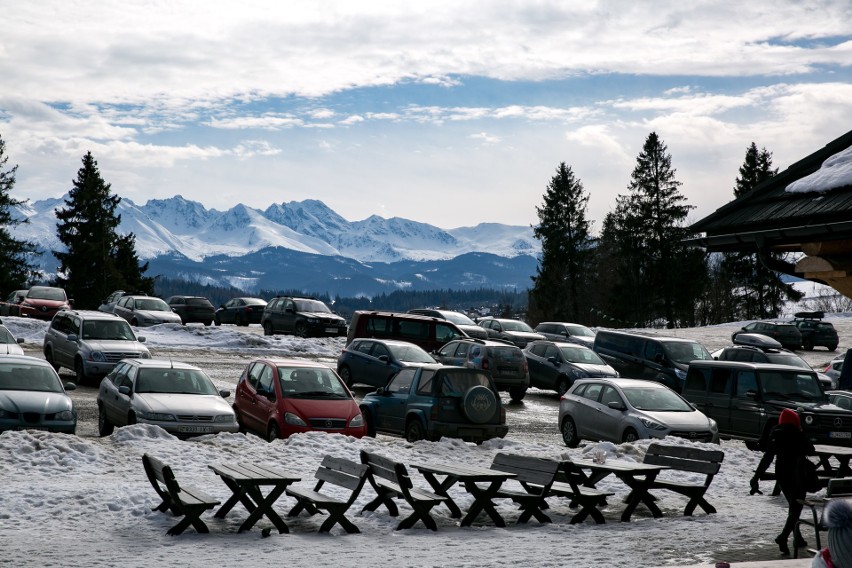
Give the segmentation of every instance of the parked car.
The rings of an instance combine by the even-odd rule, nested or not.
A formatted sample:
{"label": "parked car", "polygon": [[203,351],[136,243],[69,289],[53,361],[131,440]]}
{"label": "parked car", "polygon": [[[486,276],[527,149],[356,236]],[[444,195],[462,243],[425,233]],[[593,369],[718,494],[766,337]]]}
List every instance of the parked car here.
{"label": "parked car", "polygon": [[118,299],[113,309],[113,313],[121,317],[136,327],[144,327],[168,323],[182,324],[181,317],[161,298],[136,295],[126,295]]}
{"label": "parked car", "polygon": [[357,338],[369,338],[396,339],[410,342],[419,346],[428,352],[432,352],[449,341],[467,336],[463,331],[450,321],[433,317],[397,312],[363,311],[354,311],[349,327],[347,338],[347,344]]}
{"label": "parked car", "polygon": [[479,325],[486,330],[489,338],[507,340],[523,349],[529,341],[545,339],[545,336],[534,331],[529,325],[522,321],[513,319],[489,318],[480,320]]}
{"label": "parked car", "polygon": [[210,378],[198,367],[170,360],[142,359],[124,359],[116,364],[112,371],[101,381],[97,397],[99,435],[104,436],[111,435],[113,428],[140,423],[155,425],[180,438],[225,432],[237,432],[239,428],[231,405],[226,400],[230,395],[230,391],[217,389]]}
{"label": "parked car", "polygon": [[68,299],[65,290],[61,288],[45,286],[32,286],[27,292],[26,296],[22,301],[20,305],[20,316],[49,320],[59,311],[65,309],[70,309],[72,305],[72,301]]}
{"label": "parked car", "polygon": [[81,383],[91,377],[102,377],[110,372],[118,361],[127,358],[150,358],[150,353],[144,345],[145,337],[137,337],[127,322],[119,316],[98,311],[74,310],[63,310],[54,317],[44,335],[43,350],[45,358],[57,371],[63,367],[75,371],[77,383]]}
{"label": "parked car", "polygon": [[823,373],[831,378],[834,384],[838,383],[843,367],[843,363],[845,359],[845,354],[844,357],[836,358],[829,362],[823,370]]}
{"label": "parked car", "polygon": [[247,366],[237,384],[234,407],[240,426],[264,436],[269,441],[308,431],[318,431],[343,434],[359,438],[367,433],[364,420],[352,394],[335,373],[322,364],[300,360],[274,359],[256,359]]}
{"label": "parked car", "polygon": [[273,335],[277,333],[290,334],[301,337],[346,336],[347,328],[344,318],[332,312],[324,302],[313,298],[283,297],[275,297],[265,306],[261,318],[261,323],[265,335]]}
{"label": "parked car", "polygon": [[652,380],[662,383],[680,393],[690,362],[697,360],[709,360],[713,358],[705,347],[696,341],[681,338],[608,330],[598,330],[595,338],[594,351],[622,377],[637,379]]}
{"label": "parked car", "polygon": [[33,357],[17,355],[10,355],[0,358],[0,432],[10,430],[31,429],[44,430],[74,434],[76,430],[77,415],[73,400],[65,393],[76,388],[73,382],[63,385],[55,370],[45,361]]}
{"label": "parked car", "polygon": [[355,382],[376,387],[385,386],[391,377],[401,368],[436,363],[435,359],[420,347],[412,343],[398,340],[364,339],[355,339],[344,348],[337,362],[337,373],[350,388]]}
{"label": "parked car", "polygon": [[24,351],[20,345],[24,343],[23,338],[15,338],[11,332],[4,326],[0,324],[0,355],[24,355]]}
{"label": "parked car", "polygon": [[98,311],[102,311],[108,313],[114,313],[115,306],[120,299],[129,293],[122,290],[116,290],[103,300],[101,304],[98,308]]}
{"label": "parked car", "polygon": [[21,305],[26,296],[28,290],[17,290],[12,292],[11,292],[5,301],[0,302],[0,316],[21,316]]}
{"label": "parked car", "polygon": [[792,322],[800,331],[802,339],[801,345],[804,350],[810,351],[819,346],[824,346],[830,351],[836,351],[839,343],[839,335],[831,322],[822,321],[824,317],[824,312],[817,311],[815,312],[799,312],[794,314],[795,318]]}
{"label": "parked car", "polygon": [[488,337],[487,332],[466,315],[461,312],[441,309],[421,308],[408,310],[408,313],[433,317],[446,320],[453,323],[469,337],[487,339]]}
{"label": "parked car", "polygon": [[[767,336],[743,333],[738,335],[735,340],[737,345],[726,347],[712,353],[714,359],[730,361],[738,361],[762,363],[771,363],[796,367],[801,369],[814,370],[811,366],[794,352],[782,348],[780,343]],[[817,372],[820,382],[826,391],[837,387],[837,378],[833,379],[821,372]]]}
{"label": "parked car", "polygon": [[716,422],[695,408],[681,396],[666,386],[653,381],[617,378],[580,379],[560,400],[559,424],[564,443],[570,447],[577,447],[582,439],[620,443],[633,442],[640,439],[674,436],[696,441],[719,443],[719,430]]}
{"label": "parked car", "polygon": [[253,323],[260,324],[264,310],[267,305],[266,301],[260,298],[246,297],[238,297],[229,300],[215,311],[214,318],[214,323],[218,326],[224,323],[240,326],[246,326]]}
{"label": "parked car", "polygon": [[529,369],[530,381],[530,386],[543,389],[554,390],[561,396],[570,388],[576,380],[595,377],[618,377],[617,371],[606,363],[591,349],[582,345],[569,343],[539,340],[529,343],[523,352]]}
{"label": "parked car", "polygon": [[170,296],[166,301],[172,310],[179,315],[181,321],[184,325],[188,323],[201,323],[206,326],[212,325],[214,319],[215,309],[212,303],[206,297],[190,296]]}
{"label": "parked car", "polygon": [[772,321],[756,321],[748,324],[732,334],[732,341],[736,343],[736,336],[743,333],[747,333],[758,334],[768,336],[776,340],[785,348],[794,350],[800,348],[802,344],[802,335],[798,328],[793,324],[788,322]]}
{"label": "parked car", "polygon": [[446,365],[454,365],[484,370],[488,373],[499,391],[508,391],[512,400],[519,401],[523,399],[530,384],[530,379],[526,360],[521,349],[508,341],[472,339],[472,338],[451,341],[433,353],[436,360]]}
{"label": "parked car", "polygon": [[852,410],[852,391],[834,390],[832,391],[826,391],[829,401],[840,408],[847,410]]}
{"label": "parked car", "polygon": [[690,367],[682,395],[700,410],[717,421],[721,438],[742,439],[751,449],[762,449],[766,447],[771,429],[777,424],[781,409],[788,408],[795,410],[800,414],[803,431],[813,443],[852,446],[852,411],[844,410],[831,403],[820,385],[816,372],[774,364],[711,360],[693,362]]}
{"label": "parked car", "polygon": [[564,341],[577,343],[592,349],[594,342],[595,332],[589,328],[579,324],[560,322],[542,322],[537,325],[534,330],[538,333],[544,335],[546,339],[554,341]]}
{"label": "parked car", "polygon": [[508,432],[505,412],[499,395],[490,377],[482,370],[434,364],[426,366],[401,369],[386,386],[364,396],[360,406],[366,423],[368,435],[373,436],[378,432],[403,436],[410,442],[421,440],[438,440],[442,437],[460,438],[465,441],[478,443],[493,438],[503,438]]}

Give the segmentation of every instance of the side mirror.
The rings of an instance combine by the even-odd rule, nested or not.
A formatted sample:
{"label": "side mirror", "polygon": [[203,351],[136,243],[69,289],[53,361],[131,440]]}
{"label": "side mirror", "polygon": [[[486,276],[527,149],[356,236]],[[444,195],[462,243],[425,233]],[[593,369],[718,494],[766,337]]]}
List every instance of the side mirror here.
{"label": "side mirror", "polygon": [[378,357],[379,361],[383,362],[386,364],[390,363],[389,362],[389,357],[386,355],[382,355]]}
{"label": "side mirror", "polygon": [[78,336],[75,334],[69,334],[66,336],[66,340],[70,342],[75,342],[78,340]]}
{"label": "side mirror", "polygon": [[138,342],[143,343],[147,340],[146,339],[144,336],[138,336],[137,339]]}
{"label": "side mirror", "polygon": [[71,382],[66,382],[63,386],[63,387],[65,391],[69,391],[76,390],[77,387],[75,383]]}
{"label": "side mirror", "polygon": [[24,339],[22,338],[17,338],[16,341],[18,344],[22,344],[24,343]]}
{"label": "side mirror", "polygon": [[558,358],[554,356],[552,356],[547,359],[551,364],[555,366],[559,366],[560,362]]}
{"label": "side mirror", "polygon": [[757,391],[751,390],[747,391],[746,390],[745,396],[750,399],[757,399],[758,394]]}
{"label": "side mirror", "polygon": [[225,308],[224,304],[220,304],[219,308],[223,309]]}
{"label": "side mirror", "polygon": [[386,394],[384,387],[379,387],[375,392],[376,395],[378,395],[382,396]]}
{"label": "side mirror", "polygon": [[124,395],[126,396],[130,396],[131,392],[130,387],[126,386],[120,386],[118,389],[119,393]]}
{"label": "side mirror", "polygon": [[221,390],[220,389],[219,393],[222,398],[229,398],[231,393],[229,390],[223,390],[225,389]]}
{"label": "side mirror", "polygon": [[618,401],[611,401],[606,405],[610,408],[615,410],[622,411],[626,410],[626,407],[622,402]]}

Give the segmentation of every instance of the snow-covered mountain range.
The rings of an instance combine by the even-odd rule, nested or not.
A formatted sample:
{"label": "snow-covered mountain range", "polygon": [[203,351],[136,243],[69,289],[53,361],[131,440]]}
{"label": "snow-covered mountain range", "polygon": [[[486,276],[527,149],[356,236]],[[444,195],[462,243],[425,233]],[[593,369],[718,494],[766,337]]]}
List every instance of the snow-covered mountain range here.
{"label": "snow-covered mountain range", "polygon": [[[280,283],[281,272],[271,269],[269,254],[286,258],[292,274],[322,270],[326,273],[312,274],[310,280],[316,284],[322,279],[347,279],[357,265],[367,272],[383,272],[374,276],[380,291],[403,287],[430,288],[468,288],[477,283],[478,287],[526,287],[540,247],[530,227],[487,223],[449,230],[401,218],[386,219],[375,215],[361,221],[348,221],[319,200],[294,201],[271,205],[265,211],[239,204],[224,212],[206,208],[200,203],[177,196],[167,199],[154,199],[141,206],[124,197],[117,208],[121,218],[119,233],[135,233],[137,254],[166,276],[220,284],[234,284],[245,289],[266,285],[263,274],[278,272],[275,288],[302,287],[294,282]],[[59,250],[62,246],[57,239],[55,209],[65,207],[64,199],[49,199],[25,204],[16,213],[30,221],[15,228],[15,236],[36,242],[46,251]],[[441,263],[446,262],[458,267],[458,256],[474,264],[458,276],[456,286],[449,275],[440,282],[429,282],[417,268],[418,263],[428,263],[430,272],[440,272]],[[398,266],[386,273],[395,263],[401,263],[419,284],[399,282]],[[47,251],[40,263],[47,274],[55,270],[57,261]],[[347,266],[340,274],[326,272],[332,266]],[[487,270],[477,270],[477,258],[487,263]],[[493,281],[501,266],[505,268],[505,277]],[[259,266],[246,266],[246,258],[255,258]],[[214,274],[208,270],[214,258],[217,269]]]}

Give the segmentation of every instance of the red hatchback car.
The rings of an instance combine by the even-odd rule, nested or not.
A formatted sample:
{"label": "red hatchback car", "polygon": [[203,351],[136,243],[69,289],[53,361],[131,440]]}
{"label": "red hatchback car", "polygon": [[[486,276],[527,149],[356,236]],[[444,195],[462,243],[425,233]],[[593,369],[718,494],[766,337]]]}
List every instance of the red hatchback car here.
{"label": "red hatchback car", "polygon": [[264,436],[270,442],[279,438],[286,438],[295,433],[318,431],[343,434],[359,438],[367,434],[363,417],[353,395],[333,370],[321,364],[298,360],[274,359],[258,359],[248,364],[237,384],[233,407],[242,431],[249,430]]}
{"label": "red hatchback car", "polygon": [[67,298],[65,290],[61,288],[45,286],[32,286],[28,291],[25,297],[20,304],[20,315],[23,317],[30,317],[40,319],[50,320],[58,311],[71,308],[71,301]]}

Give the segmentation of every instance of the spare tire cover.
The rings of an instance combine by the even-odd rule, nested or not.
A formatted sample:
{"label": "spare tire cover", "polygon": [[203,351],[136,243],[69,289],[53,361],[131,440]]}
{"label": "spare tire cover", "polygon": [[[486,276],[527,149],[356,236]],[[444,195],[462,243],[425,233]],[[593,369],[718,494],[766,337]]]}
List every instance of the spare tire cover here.
{"label": "spare tire cover", "polygon": [[463,411],[466,417],[473,422],[479,424],[487,422],[493,417],[497,409],[497,403],[496,396],[492,390],[485,386],[479,385],[470,387],[464,394],[463,399]]}

